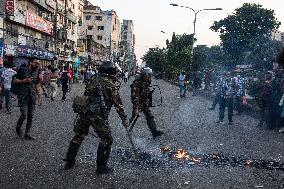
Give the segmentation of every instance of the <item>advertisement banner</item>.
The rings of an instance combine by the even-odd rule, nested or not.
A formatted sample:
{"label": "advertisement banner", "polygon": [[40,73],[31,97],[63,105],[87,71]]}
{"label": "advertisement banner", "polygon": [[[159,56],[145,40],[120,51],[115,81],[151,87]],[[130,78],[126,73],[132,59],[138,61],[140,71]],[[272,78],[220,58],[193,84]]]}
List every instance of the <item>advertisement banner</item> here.
{"label": "advertisement banner", "polygon": [[27,13],[26,20],[26,25],[33,28],[51,35],[53,32],[53,24],[49,21],[43,18],[38,16],[34,13],[29,10]]}
{"label": "advertisement banner", "polygon": [[14,14],[15,5],[14,4],[14,0],[6,0],[5,3],[5,14],[9,16],[13,16]]}
{"label": "advertisement banner", "polygon": [[44,50],[40,50],[36,49],[23,45],[19,45],[17,48],[17,55],[19,56],[30,57],[34,57],[39,59],[50,60],[54,60],[56,58],[55,53],[48,51]]}
{"label": "advertisement banner", "polygon": [[0,65],[4,64],[3,63],[3,53],[4,47],[3,38],[0,38]]}

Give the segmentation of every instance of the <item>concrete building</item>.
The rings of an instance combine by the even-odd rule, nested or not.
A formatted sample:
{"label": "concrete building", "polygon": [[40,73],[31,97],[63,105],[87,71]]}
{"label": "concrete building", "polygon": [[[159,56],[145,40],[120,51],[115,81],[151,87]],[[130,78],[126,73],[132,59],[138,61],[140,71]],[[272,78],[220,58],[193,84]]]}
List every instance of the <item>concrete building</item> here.
{"label": "concrete building", "polygon": [[281,41],[281,32],[277,30],[275,31],[273,31],[271,35],[271,39],[278,41]]}
{"label": "concrete building", "polygon": [[56,57],[55,53],[53,52],[54,48],[53,35],[54,30],[52,21],[53,17],[53,10],[48,6],[44,0],[33,1],[31,0],[24,0],[20,1],[14,1],[13,7],[9,13],[5,12],[0,27],[1,32],[0,37],[4,44],[4,52],[3,50],[4,57],[13,56],[14,64],[18,66],[23,63],[27,63],[29,57],[35,57],[41,60],[41,63],[44,65],[51,64]]}
{"label": "concrete building", "polygon": [[63,62],[70,59],[70,57],[75,57],[77,52],[78,27],[80,19],[83,14],[83,0],[46,0],[46,2],[53,10],[54,15],[56,15],[54,21],[54,25],[56,33],[54,34],[54,38],[56,46],[56,52],[58,55],[58,61]]}
{"label": "concrete building", "polygon": [[135,38],[134,29],[134,25],[132,20],[123,20],[121,32],[121,48],[122,46],[121,55],[121,62],[123,69],[133,70],[132,69],[136,66],[136,58],[134,50],[135,44]]}
{"label": "concrete building", "polygon": [[78,22],[81,15],[82,18],[83,12],[83,0],[36,0],[38,1],[30,0],[20,0],[18,1],[14,1],[14,7],[12,12],[3,16],[3,24],[0,23],[0,39],[2,38],[4,42],[4,56],[14,56],[14,63],[17,65],[27,62],[28,57],[36,57],[41,60],[42,64],[45,65],[65,61],[72,56],[76,56],[77,49],[78,27]]}
{"label": "concrete building", "polygon": [[79,26],[78,31],[78,44],[79,50],[82,55],[83,58],[87,60],[88,64],[98,64],[103,61],[107,59],[108,59],[108,52],[106,48],[103,44],[98,43],[96,39],[97,37],[96,33],[94,29],[95,19],[101,19],[95,16],[102,11],[101,10],[100,8],[91,4],[90,2],[86,1],[84,3],[82,20],[82,24]]}
{"label": "concrete building", "polygon": [[[103,56],[100,57],[99,58],[97,52],[95,57],[98,61],[102,61],[104,59],[110,59],[117,62],[118,55],[120,50],[119,48],[120,40],[120,22],[118,17],[115,11],[111,10],[112,11],[103,11],[100,7],[92,5],[90,2],[86,1],[84,8],[83,26],[81,30],[81,38],[86,38],[86,41],[90,41],[86,45],[93,43],[97,46],[102,53],[103,51]],[[93,47],[95,45],[89,45]],[[94,50],[89,50],[92,51]]]}

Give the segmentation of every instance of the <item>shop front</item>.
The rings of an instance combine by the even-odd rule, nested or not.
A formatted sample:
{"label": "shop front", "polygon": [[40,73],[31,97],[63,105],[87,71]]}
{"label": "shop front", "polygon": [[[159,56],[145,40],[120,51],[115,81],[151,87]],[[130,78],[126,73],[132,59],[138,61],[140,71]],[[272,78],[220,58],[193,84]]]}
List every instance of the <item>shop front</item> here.
{"label": "shop front", "polygon": [[50,65],[52,65],[56,59],[56,56],[54,52],[49,51],[45,50],[37,49],[24,45],[12,46],[14,45],[4,45],[4,55],[7,56],[12,56],[14,65],[18,67],[23,64],[27,64],[30,57],[31,58],[35,58],[39,59],[42,67]]}

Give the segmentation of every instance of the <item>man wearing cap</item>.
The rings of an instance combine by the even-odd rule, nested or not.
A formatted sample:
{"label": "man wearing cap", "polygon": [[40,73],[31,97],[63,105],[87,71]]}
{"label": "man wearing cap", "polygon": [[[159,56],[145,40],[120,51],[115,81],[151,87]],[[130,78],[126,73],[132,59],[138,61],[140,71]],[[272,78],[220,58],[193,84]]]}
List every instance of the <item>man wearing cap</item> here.
{"label": "man wearing cap", "polygon": [[151,79],[152,71],[149,67],[146,67],[141,70],[141,74],[138,78],[134,80],[131,86],[131,99],[133,106],[132,117],[135,117],[139,115],[139,112],[143,112],[146,118],[148,127],[150,130],[154,138],[162,135],[163,133],[162,131],[158,131],[157,128],[154,118],[154,117],[150,110],[151,103],[151,96],[153,91],[150,90],[151,83]]}

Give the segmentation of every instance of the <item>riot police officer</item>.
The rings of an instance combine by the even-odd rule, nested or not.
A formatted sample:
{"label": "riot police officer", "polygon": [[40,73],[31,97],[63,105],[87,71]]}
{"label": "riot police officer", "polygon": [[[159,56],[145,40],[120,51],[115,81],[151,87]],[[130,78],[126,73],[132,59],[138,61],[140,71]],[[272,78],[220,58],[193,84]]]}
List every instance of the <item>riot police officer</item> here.
{"label": "riot police officer", "polygon": [[152,99],[151,99],[153,91],[152,92],[150,88],[151,86],[151,81],[152,71],[153,70],[148,67],[146,67],[141,70],[140,76],[136,79],[134,80],[131,86],[131,100],[133,105],[132,118],[138,116],[139,112],[143,112],[146,118],[148,127],[150,130],[154,138],[163,134],[163,132],[158,130],[155,122],[153,114],[151,112],[150,108],[152,103]]}
{"label": "riot police officer", "polygon": [[116,85],[116,77],[117,69],[114,63],[110,61],[105,61],[98,69],[99,74],[93,76],[87,84],[85,90],[84,95],[88,97],[88,101],[87,106],[85,111],[79,113],[79,117],[74,126],[75,135],[72,139],[70,143],[68,151],[64,160],[65,162],[65,170],[69,169],[73,167],[75,163],[75,158],[79,150],[79,148],[86,135],[88,135],[89,127],[92,126],[94,130],[100,139],[99,146],[98,146],[96,163],[97,165],[97,174],[105,174],[109,173],[113,170],[107,166],[108,161],[110,154],[113,141],[110,130],[108,120],[108,116],[113,104],[122,121],[123,126],[127,128],[128,124],[127,117],[124,111],[123,104]]}

